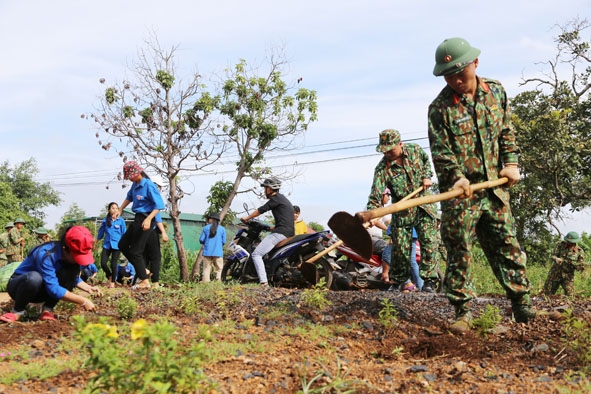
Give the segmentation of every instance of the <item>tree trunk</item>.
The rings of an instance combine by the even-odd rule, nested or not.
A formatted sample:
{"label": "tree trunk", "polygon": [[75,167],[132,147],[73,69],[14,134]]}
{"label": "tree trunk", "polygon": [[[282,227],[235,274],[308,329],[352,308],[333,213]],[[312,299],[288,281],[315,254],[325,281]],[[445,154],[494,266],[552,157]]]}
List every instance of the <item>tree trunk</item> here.
{"label": "tree trunk", "polygon": [[191,281],[197,281],[199,277],[200,273],[200,267],[203,256],[202,254],[203,252],[203,246],[199,251],[198,256],[197,256],[191,272],[191,278],[190,276]]}
{"label": "tree trunk", "polygon": [[[189,281],[189,273],[186,255],[184,247],[184,243],[180,219],[180,212],[178,205],[179,197],[170,192],[171,210],[170,215],[172,219],[174,232],[173,235],[177,249],[177,253],[180,270],[180,279],[183,283]],[[170,181],[170,186],[171,190],[174,190],[175,184]]]}

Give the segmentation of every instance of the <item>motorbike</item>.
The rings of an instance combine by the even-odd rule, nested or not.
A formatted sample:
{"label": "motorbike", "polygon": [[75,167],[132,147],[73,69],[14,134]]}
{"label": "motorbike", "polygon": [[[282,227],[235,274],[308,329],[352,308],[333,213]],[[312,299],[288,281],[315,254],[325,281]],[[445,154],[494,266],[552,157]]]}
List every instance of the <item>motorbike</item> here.
{"label": "motorbike", "polygon": [[[276,287],[294,287],[301,288],[310,287],[317,284],[324,278],[326,288],[331,288],[333,281],[333,271],[336,265],[330,256],[323,256],[311,264],[305,261],[325,249],[324,244],[329,231],[322,231],[317,233],[296,235],[281,242],[263,258],[269,284]],[[222,281],[226,282],[234,280],[240,283],[259,282],[258,276],[251,255],[253,251],[261,241],[261,233],[271,231],[270,227],[266,224],[256,220],[250,220],[245,227],[241,228],[229,245],[230,255],[226,258],[221,275]]]}
{"label": "motorbike", "polygon": [[337,253],[342,256],[335,262],[341,268],[333,273],[334,280],[332,290],[378,289],[387,290],[391,284],[381,279],[382,267],[386,264],[382,259],[380,253],[372,254],[371,259],[366,259],[350,248],[344,244],[337,248]]}
{"label": "motorbike", "polygon": [[[382,281],[381,276],[383,267],[386,263],[381,256],[385,246],[378,240],[373,239],[373,248],[374,252],[370,259],[366,259],[344,244],[336,248],[339,256],[335,263],[341,268],[333,273],[333,290],[377,289],[388,290],[392,283]],[[439,293],[443,290],[443,283],[444,277],[441,271],[437,268],[438,282],[437,280],[435,291]],[[417,241],[416,258],[418,264],[421,259],[420,246]]]}

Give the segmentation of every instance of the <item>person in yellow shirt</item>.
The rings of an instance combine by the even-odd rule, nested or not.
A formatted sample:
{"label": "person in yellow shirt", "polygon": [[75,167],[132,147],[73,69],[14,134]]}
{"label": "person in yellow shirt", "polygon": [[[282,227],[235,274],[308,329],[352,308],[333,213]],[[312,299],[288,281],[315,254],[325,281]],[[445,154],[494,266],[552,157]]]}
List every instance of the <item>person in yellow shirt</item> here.
{"label": "person in yellow shirt", "polygon": [[294,219],[295,235],[303,234],[307,234],[308,232],[308,228],[305,222],[300,217],[300,207],[296,205],[293,206],[294,210]]}

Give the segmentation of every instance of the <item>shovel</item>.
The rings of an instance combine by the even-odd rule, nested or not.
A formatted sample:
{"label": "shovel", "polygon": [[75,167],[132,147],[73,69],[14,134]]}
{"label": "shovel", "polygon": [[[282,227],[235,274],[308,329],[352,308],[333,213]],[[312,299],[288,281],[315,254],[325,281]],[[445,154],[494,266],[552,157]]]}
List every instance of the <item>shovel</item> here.
{"label": "shovel", "polygon": [[[328,225],[337,236],[352,249],[360,255],[367,259],[371,258],[372,250],[372,244],[370,236],[362,224],[373,219],[421,205],[439,202],[458,197],[464,193],[462,189],[454,189],[444,193],[425,196],[413,199],[409,201],[405,198],[389,206],[361,212],[357,212],[355,216],[343,211],[338,212],[333,215],[328,222]],[[505,177],[499,179],[475,184],[470,186],[471,190],[474,191],[496,187],[504,184],[509,180]]]}
{"label": "shovel", "polygon": [[[307,263],[312,263],[314,262],[331,251],[342,245],[345,242],[341,239],[336,242],[329,247],[305,261]],[[399,202],[405,201],[415,196],[423,190],[422,186],[403,198]],[[364,229],[368,228],[370,224],[368,219],[362,225]],[[371,236],[365,231],[369,238],[369,242],[371,243]],[[328,225],[333,228],[329,220]],[[351,247],[353,250],[357,251],[355,248]],[[339,234],[336,235],[342,238]],[[370,251],[370,258],[371,256],[371,249]]]}

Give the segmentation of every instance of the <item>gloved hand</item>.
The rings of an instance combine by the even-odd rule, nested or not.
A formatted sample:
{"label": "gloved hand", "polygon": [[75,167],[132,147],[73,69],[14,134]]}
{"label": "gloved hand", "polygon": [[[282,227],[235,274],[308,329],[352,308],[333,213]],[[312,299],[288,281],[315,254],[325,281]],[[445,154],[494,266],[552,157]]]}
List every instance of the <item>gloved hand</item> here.
{"label": "gloved hand", "polygon": [[509,164],[505,164],[504,168],[500,171],[499,176],[502,177],[507,177],[508,179],[507,186],[510,187],[520,181],[520,173],[516,163],[507,163]]}
{"label": "gloved hand", "polygon": [[459,189],[463,190],[463,194],[458,197],[460,198],[468,198],[472,196],[472,191],[470,187],[470,183],[468,179],[463,177],[462,177],[454,183],[452,189]]}

